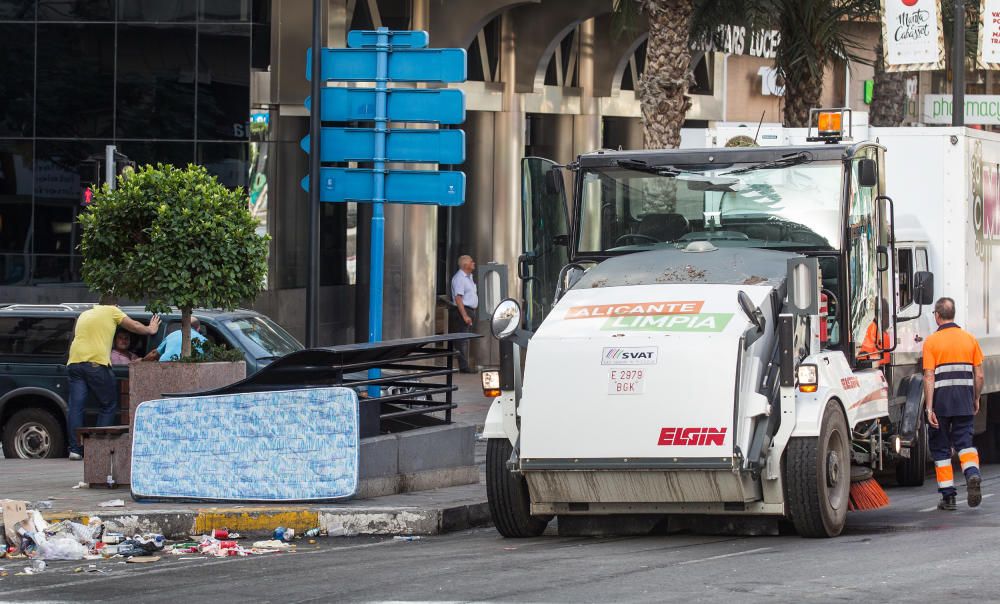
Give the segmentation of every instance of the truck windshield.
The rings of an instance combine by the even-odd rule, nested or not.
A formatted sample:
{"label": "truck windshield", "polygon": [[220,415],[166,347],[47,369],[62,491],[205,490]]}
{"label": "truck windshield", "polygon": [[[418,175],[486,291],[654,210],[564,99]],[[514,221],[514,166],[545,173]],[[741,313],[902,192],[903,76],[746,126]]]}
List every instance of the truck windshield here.
{"label": "truck windshield", "polygon": [[622,253],[666,246],[684,247],[692,241],[707,240],[717,246],[789,249],[838,250],[841,246],[841,214],[842,164],[838,161],[809,161],[797,159],[759,164],[732,164],[725,166],[667,166],[654,168],[624,161],[618,166],[583,170],[577,246],[580,254]]}

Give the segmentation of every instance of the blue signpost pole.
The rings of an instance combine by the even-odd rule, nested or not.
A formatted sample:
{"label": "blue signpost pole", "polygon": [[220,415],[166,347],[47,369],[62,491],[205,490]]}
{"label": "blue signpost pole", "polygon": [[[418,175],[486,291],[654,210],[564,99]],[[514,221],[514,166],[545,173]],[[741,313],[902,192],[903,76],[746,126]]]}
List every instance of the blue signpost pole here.
{"label": "blue signpost pole", "polygon": [[[386,203],[432,204],[444,206],[460,206],[465,200],[465,174],[459,171],[386,169],[386,162],[463,164],[464,160],[465,134],[459,130],[420,130],[401,127],[389,132],[389,121],[459,124],[465,120],[464,95],[460,90],[438,89],[388,89],[388,82],[464,82],[467,76],[465,49],[429,49],[426,31],[393,31],[381,27],[376,31],[349,31],[348,48],[320,49],[318,40],[308,54],[312,62],[306,74],[313,82],[312,96],[305,101],[312,114],[310,136],[302,140],[302,147],[310,153],[310,174],[301,183],[313,199],[333,203],[372,201],[370,266],[369,343],[383,340],[384,229]],[[341,82],[375,82],[375,88],[327,88],[320,83],[327,80]],[[341,126],[321,128],[320,119],[332,122],[373,121],[373,129]],[[338,163],[347,161],[372,162],[372,168],[321,167],[321,162]],[[372,385],[367,390],[370,397],[379,397],[382,388]],[[374,368],[367,373],[370,379],[379,379],[380,371]],[[311,301],[319,288],[312,288]],[[326,57],[321,66],[319,56]]]}
{"label": "blue signpost pole", "polygon": [[[376,93],[373,186],[374,195],[371,225],[369,328],[369,342],[377,342],[382,340],[383,312],[384,257],[384,233],[385,173],[387,117],[387,97],[389,32],[388,28],[378,28],[377,33],[377,42]],[[369,386],[368,391],[369,397],[377,397],[380,392],[379,386]],[[370,369],[369,379],[377,379],[381,376],[379,369]]]}

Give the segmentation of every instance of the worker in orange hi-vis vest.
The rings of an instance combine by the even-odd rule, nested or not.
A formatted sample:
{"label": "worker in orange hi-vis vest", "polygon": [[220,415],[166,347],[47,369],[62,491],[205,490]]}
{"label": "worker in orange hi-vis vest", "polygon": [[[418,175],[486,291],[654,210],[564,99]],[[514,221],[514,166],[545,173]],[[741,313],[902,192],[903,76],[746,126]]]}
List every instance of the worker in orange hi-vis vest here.
{"label": "worker in orange hi-vis vest", "polygon": [[[858,360],[865,361],[873,361],[876,367],[890,364],[891,356],[889,352],[883,352],[880,357],[879,351],[888,351],[893,347],[888,332],[883,330],[879,339],[879,330],[875,320],[873,320],[868,327],[858,355]],[[889,321],[888,306],[887,300],[883,299],[881,308],[882,316],[882,325],[888,325]]]}
{"label": "worker in orange hi-vis vest", "polygon": [[888,332],[882,331],[881,346],[877,342],[878,327],[874,321],[868,327],[861,349],[861,353],[857,356],[859,360],[875,361],[876,366],[887,365],[890,363],[890,352],[883,352],[879,358],[879,350],[887,350],[891,348],[891,344]]}
{"label": "worker in orange hi-vis vest", "polygon": [[978,452],[973,446],[973,420],[980,407],[979,398],[984,384],[983,355],[976,338],[954,323],[955,305],[951,298],[943,297],[936,301],[934,315],[939,329],[925,340],[923,351],[924,388],[927,419],[930,426],[929,443],[935,466],[937,480],[942,499],[937,508],[950,511],[957,509],[952,462],[952,449],[957,450],[963,473],[966,479],[968,503],[970,507],[978,506],[982,499]]}

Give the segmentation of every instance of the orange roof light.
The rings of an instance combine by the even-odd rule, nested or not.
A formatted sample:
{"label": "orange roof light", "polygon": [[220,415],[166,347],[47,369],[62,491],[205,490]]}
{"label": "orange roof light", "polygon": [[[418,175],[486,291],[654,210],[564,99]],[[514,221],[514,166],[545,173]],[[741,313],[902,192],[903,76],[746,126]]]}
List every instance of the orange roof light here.
{"label": "orange roof light", "polygon": [[840,134],[842,131],[842,114],[839,112],[821,112],[818,116],[818,133],[822,136],[832,134]]}

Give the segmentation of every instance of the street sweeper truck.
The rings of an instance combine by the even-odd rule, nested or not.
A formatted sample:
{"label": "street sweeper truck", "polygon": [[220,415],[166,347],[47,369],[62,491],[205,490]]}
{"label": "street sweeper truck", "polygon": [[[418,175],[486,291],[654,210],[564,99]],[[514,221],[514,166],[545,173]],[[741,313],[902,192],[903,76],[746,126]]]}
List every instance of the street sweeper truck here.
{"label": "street sweeper truck", "polygon": [[[832,537],[842,532],[849,507],[864,509],[888,504],[872,472],[893,468],[901,485],[922,484],[927,460],[919,345],[933,328],[929,306],[937,295],[963,296],[974,278],[989,283],[989,262],[964,267],[965,250],[988,246],[993,234],[968,240],[965,202],[918,219],[905,211],[912,200],[888,197],[887,147],[874,141],[846,143],[847,110],[815,111],[807,143],[795,146],[644,151],[600,151],[582,155],[565,168],[534,157],[524,160],[525,248],[517,273],[524,279],[524,303],[508,298],[497,305],[489,322],[501,348],[501,368],[483,374],[484,389],[495,398],[486,422],[488,496],[493,523],[504,537],[538,536],[553,516],[683,515],[744,516],[789,520],[803,537]],[[933,179],[946,158],[935,155],[919,161],[906,178]],[[960,319],[985,311],[984,325],[999,324],[986,301],[960,302]],[[987,207],[999,211],[996,170],[978,186]],[[563,171],[572,176],[572,204],[564,204]],[[991,356],[986,392],[998,389]],[[947,274],[948,291],[936,286],[934,270]],[[952,251],[933,247],[946,230]],[[975,150],[975,139],[959,141]]]}

